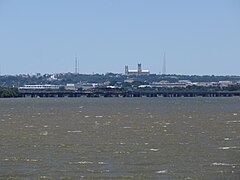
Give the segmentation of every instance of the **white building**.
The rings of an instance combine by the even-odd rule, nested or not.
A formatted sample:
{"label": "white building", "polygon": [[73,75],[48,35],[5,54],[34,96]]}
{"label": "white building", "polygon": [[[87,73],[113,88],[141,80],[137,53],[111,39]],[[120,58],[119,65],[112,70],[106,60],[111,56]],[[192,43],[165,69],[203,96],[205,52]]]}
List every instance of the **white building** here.
{"label": "white building", "polygon": [[25,85],[22,87],[17,88],[20,90],[48,90],[49,89],[53,90],[57,90],[61,87],[58,85],[54,85],[47,84],[43,85]]}
{"label": "white building", "polygon": [[70,90],[75,91],[76,89],[76,88],[75,84],[66,84],[65,88],[66,90]]}
{"label": "white building", "polygon": [[141,65],[142,64],[138,64],[138,69],[136,70],[129,70],[127,65],[126,67],[125,65],[125,75],[129,76],[132,75],[149,75],[150,73],[150,71],[148,70],[142,70]]}

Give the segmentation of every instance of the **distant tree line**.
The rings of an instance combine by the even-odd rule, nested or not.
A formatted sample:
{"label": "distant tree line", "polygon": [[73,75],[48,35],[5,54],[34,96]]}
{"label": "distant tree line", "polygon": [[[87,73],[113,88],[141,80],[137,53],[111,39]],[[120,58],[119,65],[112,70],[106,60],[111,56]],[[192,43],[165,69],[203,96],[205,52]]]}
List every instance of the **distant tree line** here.
{"label": "distant tree line", "polygon": [[4,87],[0,87],[0,98],[6,98],[19,97],[20,95],[17,88],[10,88]]}
{"label": "distant tree line", "polygon": [[83,83],[103,83],[108,81],[112,85],[118,82],[123,83],[127,79],[132,78],[138,81],[151,83],[154,82],[167,81],[171,83],[177,82],[180,80],[188,80],[192,82],[209,82],[230,81],[234,81],[232,82],[240,81],[240,76],[221,76],[207,75],[203,76],[195,75],[179,75],[171,74],[165,75],[151,74],[147,76],[127,76],[119,74],[110,73],[102,74],[82,74],[64,73],[54,74],[54,79],[52,74],[37,75],[33,76],[34,75],[20,75],[12,76],[8,75],[4,76],[0,76],[0,86],[9,87],[17,87],[22,86],[28,84],[34,85],[38,84],[41,85],[45,84],[64,85],[68,83],[74,83],[74,84],[82,82]]}

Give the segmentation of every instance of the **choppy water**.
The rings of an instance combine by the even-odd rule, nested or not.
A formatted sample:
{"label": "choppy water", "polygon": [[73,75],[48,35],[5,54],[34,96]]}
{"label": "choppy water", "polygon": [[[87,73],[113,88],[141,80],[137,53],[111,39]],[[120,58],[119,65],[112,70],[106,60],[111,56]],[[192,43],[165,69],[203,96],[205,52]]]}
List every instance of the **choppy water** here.
{"label": "choppy water", "polygon": [[57,99],[0,99],[0,179],[240,179],[240,98],[98,98],[94,99],[88,98],[61,98]]}

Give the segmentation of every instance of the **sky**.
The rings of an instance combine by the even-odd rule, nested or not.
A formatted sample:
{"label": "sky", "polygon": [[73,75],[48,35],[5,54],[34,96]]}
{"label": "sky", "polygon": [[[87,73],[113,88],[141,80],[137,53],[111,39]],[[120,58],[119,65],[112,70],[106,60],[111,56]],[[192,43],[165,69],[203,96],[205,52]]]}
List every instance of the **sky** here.
{"label": "sky", "polygon": [[124,73],[124,66],[128,65],[130,69],[136,69],[139,62],[143,69],[149,69],[151,73],[162,73],[164,52],[166,52],[166,73],[171,74],[202,75],[240,75],[240,0],[123,0],[20,0],[0,0],[0,68],[1,74],[61,73],[74,72],[75,56],[79,59],[79,73],[87,74],[112,72],[117,73]]}

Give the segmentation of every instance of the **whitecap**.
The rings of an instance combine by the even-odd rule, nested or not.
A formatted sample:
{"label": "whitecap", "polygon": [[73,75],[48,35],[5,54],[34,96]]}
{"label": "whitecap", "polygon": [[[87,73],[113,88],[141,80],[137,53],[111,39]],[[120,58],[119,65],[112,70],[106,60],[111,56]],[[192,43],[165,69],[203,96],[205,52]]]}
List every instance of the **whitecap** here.
{"label": "whitecap", "polygon": [[159,151],[159,149],[155,149],[153,148],[149,150],[156,152],[157,151]]}
{"label": "whitecap", "polygon": [[40,135],[46,136],[47,134],[48,136],[48,132],[46,131],[42,131],[44,132],[40,132]]}
{"label": "whitecap", "polygon": [[130,154],[130,152],[126,151],[115,151],[114,154]]}
{"label": "whitecap", "polygon": [[126,129],[130,129],[132,127],[126,126],[122,128]]}
{"label": "whitecap", "polygon": [[235,120],[233,121],[228,121],[226,122],[227,124],[232,123],[240,123],[240,120]]}
{"label": "whitecap", "polygon": [[102,165],[106,165],[108,163],[102,162],[98,162],[98,164]]}
{"label": "whitecap", "polygon": [[226,150],[231,148],[229,147],[220,147],[218,149]]}
{"label": "whitecap", "polygon": [[104,116],[94,116],[97,118],[102,118]]}
{"label": "whitecap", "polygon": [[40,176],[40,178],[45,179],[49,178],[46,176]]}
{"label": "whitecap", "polygon": [[222,163],[215,162],[213,163],[212,164],[212,165],[217,166],[235,166],[239,164],[236,164]]}
{"label": "whitecap", "polygon": [[38,160],[34,159],[26,159],[27,162],[38,162]]}
{"label": "whitecap", "polygon": [[81,133],[83,131],[78,130],[75,130],[71,131],[66,131],[69,133]]}
{"label": "whitecap", "polygon": [[93,164],[93,162],[87,161],[81,161],[77,162],[69,162],[69,164]]}
{"label": "whitecap", "polygon": [[219,149],[224,150],[233,149],[237,149],[239,147],[234,146],[232,147],[228,147],[224,146],[226,147],[219,147]]}
{"label": "whitecap", "polygon": [[24,127],[29,128],[35,127],[32,125],[27,125]]}
{"label": "whitecap", "polygon": [[52,179],[52,177],[48,176],[40,176],[40,179]]}
{"label": "whitecap", "polygon": [[105,123],[103,124],[105,125],[110,125],[112,123],[109,121]]}
{"label": "whitecap", "polygon": [[161,174],[166,174],[167,172],[167,170],[159,170],[161,171],[157,171],[156,173]]}

